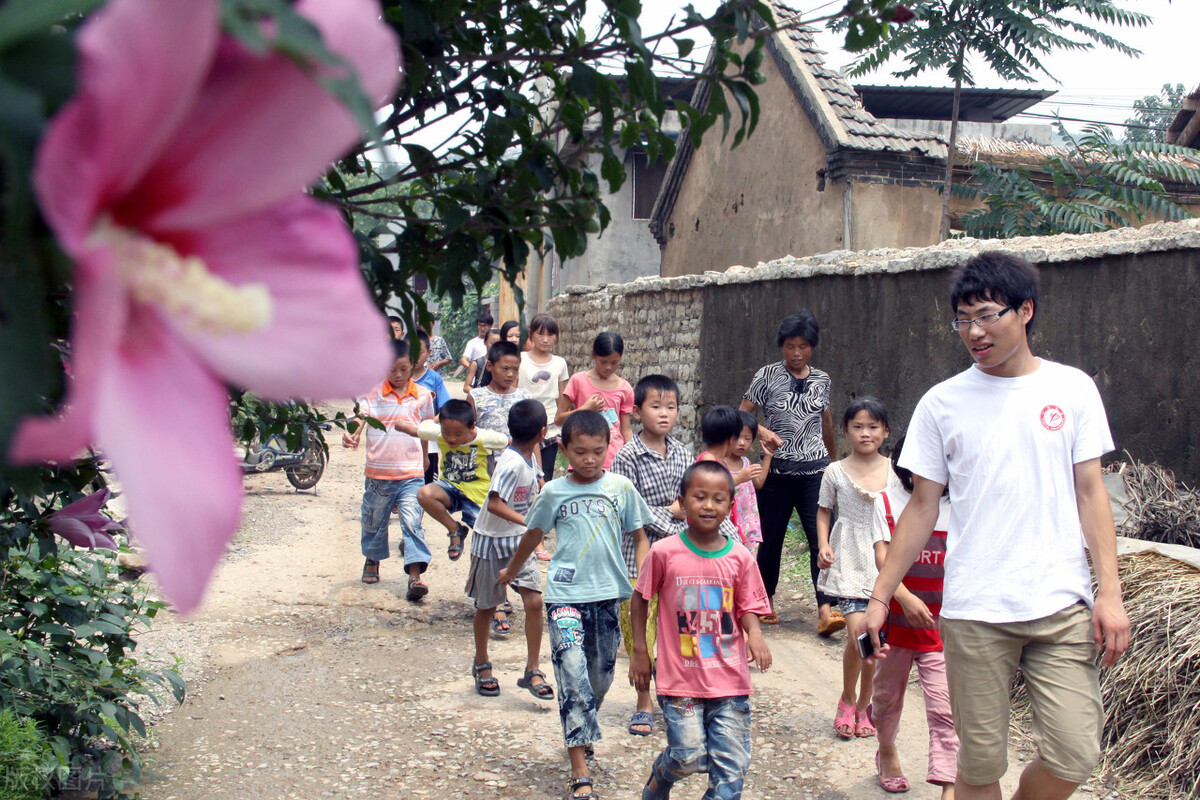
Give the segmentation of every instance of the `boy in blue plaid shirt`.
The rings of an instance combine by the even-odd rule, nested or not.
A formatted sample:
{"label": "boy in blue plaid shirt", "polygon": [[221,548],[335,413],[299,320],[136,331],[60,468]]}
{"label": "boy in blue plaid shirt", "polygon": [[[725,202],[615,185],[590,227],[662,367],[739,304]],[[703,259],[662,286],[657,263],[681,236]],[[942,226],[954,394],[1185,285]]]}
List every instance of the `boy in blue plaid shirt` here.
{"label": "boy in blue plaid shirt", "polygon": [[[500,692],[499,683],[493,674],[488,652],[489,627],[495,610],[504,600],[505,586],[498,582],[499,573],[510,565],[525,530],[525,517],[542,483],[542,474],[536,456],[547,429],[547,415],[541,402],[526,399],[518,402],[509,409],[507,422],[512,444],[500,455],[492,475],[487,500],[477,518],[471,543],[471,564],[465,591],[476,602],[473,628],[475,654],[472,670],[476,691],[482,696],[497,696]],[[517,680],[518,687],[526,689],[537,699],[552,699],[555,692],[538,667],[543,630],[543,606],[541,582],[534,558],[529,557],[510,582],[522,597],[526,618],[527,662],[523,677]]]}

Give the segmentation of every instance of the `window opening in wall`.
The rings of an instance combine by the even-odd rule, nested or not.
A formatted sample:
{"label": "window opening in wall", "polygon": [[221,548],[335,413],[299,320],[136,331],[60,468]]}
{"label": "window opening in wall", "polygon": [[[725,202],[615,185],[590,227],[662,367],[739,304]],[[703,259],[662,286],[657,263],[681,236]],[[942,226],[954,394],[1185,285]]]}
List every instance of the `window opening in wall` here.
{"label": "window opening in wall", "polygon": [[668,164],[664,159],[652,164],[645,152],[635,151],[632,154],[632,165],[633,219],[650,219],[653,206],[666,175]]}

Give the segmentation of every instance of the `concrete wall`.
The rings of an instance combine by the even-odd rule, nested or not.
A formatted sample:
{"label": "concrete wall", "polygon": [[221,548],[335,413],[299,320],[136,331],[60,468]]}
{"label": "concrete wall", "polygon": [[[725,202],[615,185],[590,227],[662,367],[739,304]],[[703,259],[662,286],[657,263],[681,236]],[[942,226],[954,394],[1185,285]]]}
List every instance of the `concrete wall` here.
{"label": "concrete wall", "polygon": [[984,249],[1006,249],[1040,264],[1043,296],[1037,310],[1032,342],[1036,354],[1081,368],[1095,379],[1106,405],[1117,448],[1170,467],[1187,483],[1200,483],[1200,351],[1178,323],[1200,300],[1200,220],[1081,236],[1057,236],[994,241],[956,240],[923,249],[842,252],[801,259],[790,258],[720,273],[636,283],[560,295],[551,305],[572,347],[571,368],[580,367],[594,333],[608,328],[626,335],[627,358],[621,373],[632,382],[650,370],[696,375],[684,389],[689,421],[715,403],[737,404],[757,367],[780,357],[774,340],[779,319],[803,307],[813,309],[823,328],[813,364],[832,374],[835,419],[852,397],[874,393],[889,406],[895,438],[904,431],[915,404],[928,387],[967,367],[971,361],[947,322],[952,316],[946,295],[951,270]]}
{"label": "concrete wall", "polygon": [[843,187],[828,182],[820,192],[817,172],[826,166],[825,148],[772,58],[765,58],[762,69],[768,80],[757,89],[761,114],[756,132],[733,150],[721,140],[719,130],[710,130],[699,148],[694,152],[671,216],[664,227],[667,240],[662,250],[661,273],[664,277],[698,273],[737,264],[752,264],[791,253],[803,255],[843,248]]}
{"label": "concrete wall", "polygon": [[849,224],[850,237],[845,249],[866,250],[889,247],[894,248],[921,247],[938,242],[940,229],[941,195],[936,187],[892,185],[868,183],[853,183],[848,188],[851,198]]}

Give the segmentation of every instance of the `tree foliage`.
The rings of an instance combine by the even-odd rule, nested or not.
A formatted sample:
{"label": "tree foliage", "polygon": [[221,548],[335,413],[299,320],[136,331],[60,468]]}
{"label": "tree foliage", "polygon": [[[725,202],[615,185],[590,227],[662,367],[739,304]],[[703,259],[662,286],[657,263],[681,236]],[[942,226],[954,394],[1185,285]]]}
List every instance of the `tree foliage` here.
{"label": "tree foliage", "polygon": [[1028,167],[1006,168],[982,162],[974,165],[972,182],[954,186],[955,195],[981,200],[986,207],[966,212],[960,218],[967,235],[979,238],[997,238],[1064,233],[1090,233],[1142,223],[1149,219],[1180,220],[1193,215],[1169,197],[1167,184],[1200,187],[1200,170],[1192,165],[1196,150],[1153,142],[1118,141],[1107,126],[1091,125],[1080,135],[1072,135],[1060,122],[1054,124],[1066,144],[1064,151],[1051,157],[1039,171]]}
{"label": "tree foliage", "polygon": [[898,57],[905,66],[893,72],[898,77],[914,77],[927,70],[943,70],[955,87],[947,165],[943,190],[942,239],[949,234],[949,207],[962,85],[976,85],[971,59],[979,59],[1002,79],[1032,82],[1039,73],[1052,77],[1041,60],[1057,50],[1087,51],[1098,45],[1133,57],[1137,51],[1090,23],[1121,26],[1144,26],[1151,20],[1148,15],[1119,7],[1114,0],[919,0],[912,4],[915,22],[888,30],[851,68],[852,75],[868,74]]}
{"label": "tree foliage", "polygon": [[1187,91],[1183,83],[1178,83],[1173,86],[1168,83],[1163,85],[1159,93],[1155,95],[1148,95],[1133,102],[1134,116],[1125,120],[1126,129],[1125,136],[1126,140],[1132,142],[1164,142],[1168,127],[1176,115],[1183,107]]}

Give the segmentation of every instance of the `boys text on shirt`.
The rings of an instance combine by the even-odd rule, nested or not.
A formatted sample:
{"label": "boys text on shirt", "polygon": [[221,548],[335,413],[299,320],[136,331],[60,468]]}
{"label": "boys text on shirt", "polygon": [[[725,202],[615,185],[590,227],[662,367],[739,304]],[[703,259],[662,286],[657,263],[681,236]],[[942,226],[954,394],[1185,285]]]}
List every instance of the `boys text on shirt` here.
{"label": "boys text on shirt", "polygon": [[568,475],[545,484],[526,517],[526,526],[544,531],[556,529],[556,549],[548,566],[545,600],[549,603],[585,603],[630,598],[632,586],[621,551],[621,541],[624,533],[646,527],[652,518],[648,507],[631,482],[625,477],[606,471],[599,479],[586,484],[578,484]]}
{"label": "boys text on shirt", "polygon": [[[951,510],[948,531],[942,617],[1004,624],[1044,618],[1079,601],[1092,604],[1091,581],[1075,494],[1074,465],[1100,457],[1114,448],[1101,398],[1092,379],[1077,369],[1040,358],[1036,371],[1012,379],[988,375],[974,366],[931,388],[920,401],[912,418],[899,464],[930,481],[949,486]],[[980,577],[986,577],[986,590],[980,591]]]}
{"label": "boys text on shirt", "polygon": [[[878,575],[873,551],[872,528],[875,501],[880,492],[868,492],[852,480],[840,461],[829,466],[825,471],[821,484],[818,503],[820,507],[836,510],[836,518],[829,535],[830,546],[835,556],[833,566],[820,572],[817,588],[829,596],[867,599]],[[899,481],[889,464],[886,490],[900,487]]]}
{"label": "boys text on shirt", "polygon": [[605,468],[610,467],[616,455],[625,443],[620,424],[620,415],[632,413],[634,395],[632,387],[625,379],[619,379],[619,385],[614,389],[599,389],[590,380],[585,372],[578,372],[571,376],[563,392],[563,396],[568,398],[578,410],[595,394],[600,394],[604,400],[604,408],[600,411],[610,426],[610,440],[605,462]]}
{"label": "boys text on shirt", "polygon": [[[510,446],[498,457],[487,495],[494,493],[511,509],[522,516],[527,514],[538,493],[538,484],[543,472],[537,464],[527,459],[517,450]],[[472,555],[485,558],[490,557],[502,558],[510,556],[515,552],[526,527],[503,519],[491,513],[484,501],[473,529],[476,535],[472,543]]]}
{"label": "boys text on shirt", "polygon": [[[918,628],[910,626],[899,602],[893,597],[890,604],[888,642],[890,646],[921,652],[934,652],[944,650],[936,624],[942,605],[946,541],[950,510],[949,498],[942,496],[939,502],[938,517],[930,537],[912,566],[903,578],[903,585],[926,605],[935,621],[933,628]],[[895,523],[912,496],[901,486],[880,492],[875,502],[872,523],[872,542],[890,542]]]}
{"label": "boys text on shirt", "polygon": [[831,380],[828,374],[810,366],[810,374],[804,379],[794,378],[782,361],[764,366],[758,370],[744,396],[758,406],[763,414],[766,427],[780,437],[782,443],[773,456],[770,471],[775,474],[788,475],[813,474],[819,472],[829,463],[829,455],[825,447],[822,429],[822,413],[830,407]]}
{"label": "boys text on shirt", "polygon": [[570,375],[567,363],[561,356],[551,355],[548,364],[539,364],[533,361],[531,353],[523,351],[520,355],[521,361],[518,376],[518,388],[528,391],[531,397],[542,403],[546,409],[548,420],[547,439],[559,435],[560,427],[553,422],[557,412],[557,403],[560,385],[569,379]]}
{"label": "boys text on shirt", "polygon": [[659,696],[711,698],[750,695],[752,688],[744,633],[740,621],[745,612],[765,616],[772,610],[753,555],[741,544],[727,538],[721,551],[705,551],[695,547],[685,532],[658,542],[649,550],[635,590],[648,601],[658,594],[658,627],[655,687]]}
{"label": "boys text on shirt", "polygon": [[470,443],[453,448],[441,437],[440,427],[436,421],[426,421],[419,426],[418,430],[421,440],[436,441],[440,451],[439,470],[442,478],[460,489],[469,500],[481,506],[486,503],[490,479],[487,464],[486,451],[498,452],[508,446],[508,437],[493,431],[477,428],[477,438]]}
{"label": "boys text on shirt", "polygon": [[416,425],[434,417],[434,402],[432,394],[425,388],[410,380],[402,390],[398,390],[385,380],[367,395],[358,399],[359,412],[379,420],[384,426],[383,431],[368,425],[365,430],[366,450],[365,477],[381,480],[406,480],[424,475],[424,457],[421,440],[395,428],[395,423],[401,421]]}
{"label": "boys text on shirt", "polygon": [[519,401],[530,398],[529,392],[523,389],[515,388],[508,394],[502,394],[492,391],[490,386],[480,387],[473,390],[471,395],[476,407],[476,423],[477,427],[501,433],[509,437],[508,420],[508,411]]}

